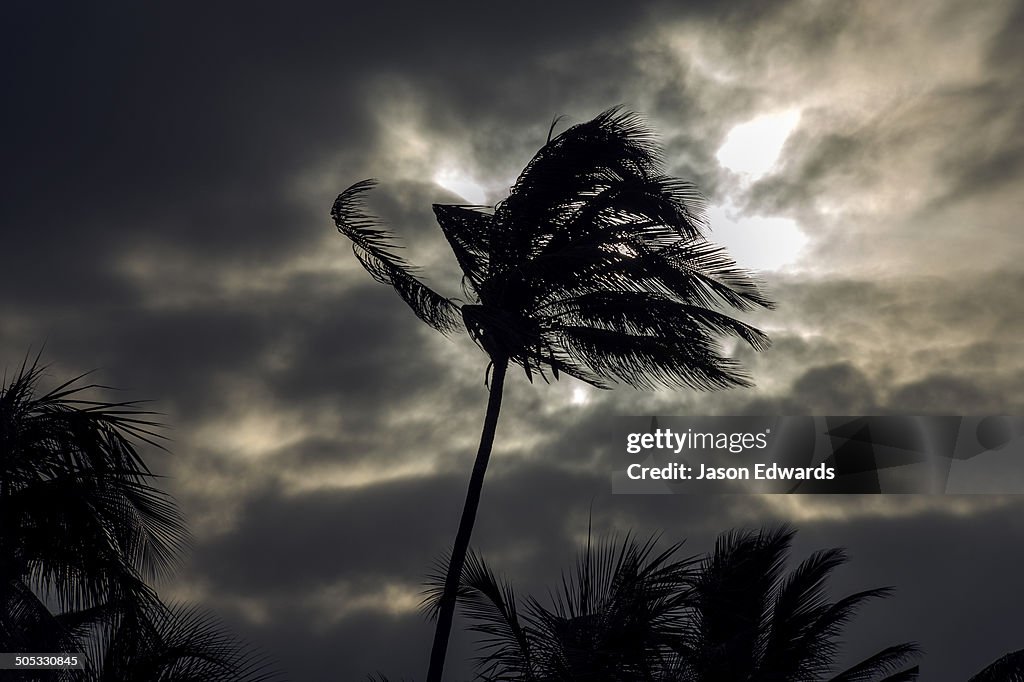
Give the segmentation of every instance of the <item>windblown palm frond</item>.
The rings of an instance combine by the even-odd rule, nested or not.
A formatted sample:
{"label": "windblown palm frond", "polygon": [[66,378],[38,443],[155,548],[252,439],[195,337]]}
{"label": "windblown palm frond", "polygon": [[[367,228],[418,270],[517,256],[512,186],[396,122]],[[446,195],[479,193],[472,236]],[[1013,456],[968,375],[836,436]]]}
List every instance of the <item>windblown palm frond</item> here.
{"label": "windblown palm frond", "polygon": [[785,568],[794,531],[783,527],[756,533],[734,531],[720,537],[713,552],[705,558],[693,582],[686,628],[677,648],[677,667],[673,679],[688,682],[699,682],[726,679],[744,679],[753,682],[783,680],[798,682],[878,682],[917,679],[917,667],[906,667],[918,650],[914,644],[900,644],[883,650],[844,671],[834,674],[839,639],[844,627],[865,602],[890,595],[888,588],[862,591],[833,602],[829,600],[825,588],[830,573],[848,561],[844,551],[836,549],[815,552],[787,574]]}
{"label": "windblown palm frond", "polygon": [[[706,241],[705,201],[692,184],[665,175],[662,154],[652,134],[637,115],[614,108],[549,140],[527,165],[507,196],[493,211],[462,205],[434,205],[434,213],[463,273],[463,289],[470,302],[461,306],[462,324],[492,358],[521,365],[528,376],[566,373],[604,389],[618,383],[645,388],[660,386],[708,389],[750,384],[740,367],[723,355],[717,339],[731,334],[761,351],[770,342],[762,332],[722,312],[773,306],[750,273],[738,267],[723,250]],[[444,333],[454,330],[460,308],[416,279],[407,263],[394,254],[392,242],[375,218],[363,214],[357,199],[375,184],[364,180],[339,195],[332,214],[340,232],[349,236],[360,260],[377,281],[392,284],[420,318]]]}
{"label": "windblown palm frond", "polygon": [[[531,643],[527,630],[520,619],[520,608],[517,597],[511,584],[495,575],[480,555],[470,550],[466,559],[458,592],[459,602],[472,622],[471,631],[480,634],[478,644],[482,653],[477,661],[486,674],[502,671],[504,677],[529,680],[533,670]],[[438,561],[436,572],[428,577],[422,609],[432,618],[436,616],[444,590],[448,560]]]}
{"label": "windblown palm frond", "polygon": [[362,196],[377,184],[370,179],[351,186],[338,196],[332,209],[332,216],[339,231],[351,240],[356,257],[377,282],[392,285],[421,320],[442,333],[448,333],[458,328],[458,311],[453,303],[435,292],[417,279],[411,266],[403,259],[392,251],[396,248],[387,232],[381,229],[377,219],[365,213],[362,207]]}
{"label": "windblown palm frond", "polygon": [[37,594],[23,580],[9,579],[0,584],[0,628],[0,651],[8,652],[23,651],[41,651],[64,652],[77,651],[78,638],[76,633],[51,612]]}
{"label": "windblown palm frond", "polygon": [[27,586],[56,600],[61,609],[81,609],[132,595],[143,600],[150,594],[141,578],[160,576],[173,569],[187,541],[187,532],[173,500],[147,482],[154,477],[135,448],[138,441],[159,445],[160,437],[152,414],[133,402],[103,402],[84,398],[86,392],[100,387],[83,383],[80,377],[40,395],[37,388],[44,371],[37,358],[31,364],[26,361],[16,375],[0,389],[0,590],[11,600]]}

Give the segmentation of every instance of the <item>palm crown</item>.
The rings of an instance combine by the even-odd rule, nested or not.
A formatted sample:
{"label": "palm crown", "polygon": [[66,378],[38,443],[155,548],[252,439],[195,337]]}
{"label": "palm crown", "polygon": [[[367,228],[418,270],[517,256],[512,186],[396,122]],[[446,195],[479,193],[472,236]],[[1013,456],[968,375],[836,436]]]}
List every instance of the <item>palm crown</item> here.
{"label": "palm crown", "polygon": [[814,682],[900,682],[917,679],[918,668],[905,666],[916,654],[917,646],[909,643],[889,646],[841,672],[835,673],[843,630],[866,603],[892,594],[889,588],[868,589],[830,601],[828,583],[833,571],[849,561],[844,550],[836,548],[815,552],[790,571],[785,570],[795,530],[785,527],[751,532],[729,532],[720,536],[713,551],[703,558],[688,586],[686,624],[675,648],[678,657],[670,678],[687,682],[727,680]]}
{"label": "palm crown", "polygon": [[[520,599],[511,583],[497,576],[478,553],[469,553],[458,595],[471,624],[469,630],[478,634],[478,678],[485,681],[510,680],[529,682],[568,680],[609,681],[666,680],[664,671],[672,665],[672,643],[683,634],[680,625],[686,604],[684,586],[693,569],[693,559],[675,559],[680,543],[656,553],[654,537],[642,543],[629,536],[618,545],[612,541],[588,544],[577,560],[574,571],[563,574],[559,591],[551,591],[552,607],[547,607],[534,597]],[[443,585],[443,572],[429,577],[424,606],[429,614],[437,608]]]}
{"label": "palm crown", "polygon": [[[546,682],[581,681],[711,682],[741,680],[752,682],[907,682],[918,679],[918,667],[908,665],[918,650],[911,644],[891,645],[840,672],[835,672],[839,640],[844,628],[866,602],[891,594],[886,588],[866,590],[830,601],[825,587],[833,570],[847,561],[842,549],[817,551],[788,573],[785,569],[794,530],[782,528],[757,532],[723,533],[712,552],[699,560],[674,558],[678,544],[656,555],[652,541],[640,543],[627,539],[617,551],[610,543],[593,550],[588,544],[573,573],[563,577],[561,589],[552,593],[553,609],[530,597],[521,601],[510,583],[498,577],[476,553],[469,556],[458,595],[479,638],[479,678],[488,681]],[[433,577],[426,604],[434,608],[441,587],[440,576]]]}
{"label": "palm crown", "polygon": [[556,379],[562,372],[603,388],[619,382],[637,387],[682,386],[705,389],[748,384],[738,365],[721,353],[715,338],[732,334],[760,350],[769,344],[764,333],[721,312],[722,307],[744,310],[772,306],[750,274],[738,268],[723,250],[705,241],[704,200],[692,184],[665,175],[662,156],[651,134],[636,115],[615,108],[550,139],[527,165],[505,199],[491,211],[466,205],[433,205],[435,216],[464,273],[463,289],[470,302],[460,305],[425,286],[395,250],[376,220],[362,212],[361,199],[374,181],[359,182],[338,196],[331,213],[339,230],[352,240],[357,257],[377,280],[392,285],[422,320],[445,334],[458,328],[460,321],[493,360],[510,361],[523,367],[529,377],[549,370]]}
{"label": "palm crown", "polygon": [[46,680],[165,680],[257,682],[274,679],[266,659],[227,632],[210,616],[198,610],[164,605],[144,579],[163,576],[176,567],[189,538],[173,498],[150,484],[154,477],[136,448],[140,441],[161,447],[154,415],[133,402],[108,402],[84,397],[95,387],[74,379],[44,393],[37,388],[46,371],[37,361],[24,363],[9,381],[0,386],[0,651],[59,651],[84,653],[84,670],[54,671]]}
{"label": "palm crown", "polygon": [[[50,594],[61,608],[81,609],[126,599],[146,601],[153,596],[141,578],[162,576],[174,568],[182,549],[187,545],[187,532],[174,501],[148,483],[152,476],[132,440],[154,443],[158,437],[150,414],[131,402],[112,403],[83,399],[83,393],[94,387],[73,379],[42,395],[36,389],[45,370],[37,361],[30,365],[26,362],[12,380],[0,389],[0,603],[7,613],[26,617],[48,613],[31,588]],[[0,619],[0,641],[9,634],[5,619]]]}

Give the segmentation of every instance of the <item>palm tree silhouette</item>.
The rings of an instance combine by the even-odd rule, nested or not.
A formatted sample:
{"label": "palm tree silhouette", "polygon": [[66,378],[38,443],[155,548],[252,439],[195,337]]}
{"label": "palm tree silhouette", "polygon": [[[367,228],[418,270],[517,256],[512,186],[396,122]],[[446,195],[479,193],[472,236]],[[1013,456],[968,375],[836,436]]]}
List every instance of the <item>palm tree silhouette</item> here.
{"label": "palm tree silhouette", "polygon": [[[471,552],[458,596],[480,638],[479,673],[485,681],[554,682],[606,681],[709,682],[744,680],[751,682],[894,682],[917,679],[918,668],[901,669],[917,649],[908,643],[889,647],[838,674],[833,673],[839,634],[864,602],[890,594],[886,589],[866,590],[830,603],[823,591],[830,572],[847,560],[840,549],[816,552],[788,574],[783,570],[794,531],[785,528],[757,533],[730,532],[720,537],[714,551],[701,560],[673,560],[678,544],[655,556],[652,541],[642,544],[627,540],[616,553],[609,544],[595,552],[588,546],[548,608],[532,597],[521,606],[511,585],[499,579],[480,557]],[[442,585],[437,575],[428,602],[435,607]]]}
{"label": "palm tree silhouette", "polygon": [[362,197],[376,183],[363,180],[339,194],[331,213],[338,230],[352,241],[356,257],[377,281],[393,286],[420,319],[445,335],[463,326],[489,357],[489,397],[480,443],[447,572],[426,682],[440,682],[461,571],[469,544],[499,414],[506,369],[510,363],[521,366],[529,379],[567,374],[603,389],[621,383],[642,389],[661,386],[709,389],[750,385],[737,364],[722,353],[717,338],[734,335],[760,351],[770,343],[762,332],[721,312],[722,307],[743,310],[772,306],[750,274],[738,268],[723,250],[705,241],[704,200],[693,184],[665,175],[663,157],[649,130],[635,114],[615,108],[550,138],[525,167],[506,198],[491,210],[467,205],[433,205],[435,216],[463,272],[462,288],[469,302],[461,304],[426,287],[409,264],[397,254],[389,233],[362,208]]}
{"label": "palm tree silhouette", "polygon": [[[563,575],[562,585],[549,609],[531,596],[521,605],[511,585],[497,577],[482,558],[470,550],[457,597],[471,622],[470,630],[480,635],[479,677],[484,680],[554,680],[634,682],[663,679],[673,660],[672,643],[682,635],[680,624],[684,613],[686,581],[692,570],[692,559],[675,560],[680,543],[656,554],[654,537],[642,543],[629,536],[618,545],[611,541],[586,546],[576,562],[575,571]],[[425,604],[429,612],[436,611],[443,591],[445,576],[443,570],[430,578]]]}
{"label": "palm tree silhouette", "polygon": [[176,567],[189,536],[172,497],[150,485],[153,476],[136,449],[137,441],[159,446],[158,423],[137,402],[103,402],[84,397],[95,386],[78,377],[42,394],[37,387],[45,372],[38,355],[31,364],[26,360],[11,380],[0,386],[0,651],[85,652],[84,671],[53,671],[45,679],[101,682],[152,679],[198,682],[259,682],[273,678],[265,659],[223,630],[213,618],[195,609],[165,606],[143,579],[161,577]]}
{"label": "palm tree silhouette", "polygon": [[0,648],[32,632],[50,631],[52,636],[59,637],[59,622],[50,617],[46,598],[63,610],[77,611],[108,603],[147,602],[156,598],[143,579],[163,576],[174,568],[181,549],[187,545],[187,532],[173,499],[149,484],[152,474],[137,451],[134,440],[160,445],[151,415],[134,402],[105,402],[86,399],[83,395],[98,386],[83,383],[80,376],[40,395],[37,386],[45,371],[38,357],[30,365],[26,360],[11,381],[0,387],[0,607]]}
{"label": "palm tree silhouette", "polygon": [[747,680],[754,682],[785,680],[848,682],[895,682],[917,679],[918,667],[901,669],[918,650],[914,644],[901,644],[888,647],[840,673],[833,674],[841,631],[866,602],[891,595],[889,587],[857,592],[833,602],[828,599],[825,587],[831,573],[849,560],[841,548],[815,552],[787,574],[785,567],[795,530],[785,527],[757,532],[730,532],[720,536],[713,551],[702,560],[688,588],[686,626],[676,648],[677,657],[670,679],[688,682],[709,682],[713,680]]}

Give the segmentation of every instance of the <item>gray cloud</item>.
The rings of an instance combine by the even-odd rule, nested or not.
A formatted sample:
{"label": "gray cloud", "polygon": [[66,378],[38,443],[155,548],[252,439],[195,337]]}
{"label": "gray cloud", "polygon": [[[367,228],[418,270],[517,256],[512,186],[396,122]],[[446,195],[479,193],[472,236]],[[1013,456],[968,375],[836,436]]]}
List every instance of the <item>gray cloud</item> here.
{"label": "gray cloud", "polygon": [[[702,551],[727,527],[790,519],[801,524],[800,549],[849,544],[855,559],[842,586],[897,583],[899,596],[858,619],[853,647],[918,637],[930,652],[931,679],[955,680],[1014,646],[1013,562],[1019,503],[989,498],[891,499],[704,499],[610,496],[607,472],[616,447],[607,434],[608,417],[621,414],[1020,413],[1024,408],[1020,303],[1021,91],[1020,3],[829,6],[804,2],[611,5],[530,3],[487,17],[478,7],[352,6],[308,0],[283,10],[275,6],[18,6],[4,24],[3,182],[0,352],[9,365],[46,339],[55,377],[90,369],[132,398],[154,397],[172,425],[174,456],[159,461],[196,527],[199,545],[188,572],[168,591],[205,600],[282,659],[297,679],[352,679],[379,668],[395,677],[420,675],[430,628],[409,607],[411,590],[451,539],[482,417],[486,358],[468,341],[431,336],[392,293],[369,282],[331,226],[327,213],[335,193],[364,176],[382,179],[370,203],[409,242],[409,253],[439,289],[457,296],[458,275],[432,220],[430,202],[462,200],[433,181],[446,168],[480,184],[494,201],[542,142],[552,117],[567,114],[563,127],[619,102],[644,111],[664,141],[672,171],[695,181],[716,204],[732,203],[741,215],[790,218],[809,243],[784,269],[763,273],[780,307],[755,319],[776,341],[766,354],[737,351],[759,387],[708,394],[592,390],[571,381],[531,386],[512,372],[475,541],[526,590],[541,593],[570,559],[592,512],[594,528],[690,538],[692,552]],[[720,167],[716,154],[730,129],[761,114],[799,108],[802,114],[775,167],[759,180]],[[452,661],[471,651],[461,634]],[[933,604],[945,594],[942,619]]]}

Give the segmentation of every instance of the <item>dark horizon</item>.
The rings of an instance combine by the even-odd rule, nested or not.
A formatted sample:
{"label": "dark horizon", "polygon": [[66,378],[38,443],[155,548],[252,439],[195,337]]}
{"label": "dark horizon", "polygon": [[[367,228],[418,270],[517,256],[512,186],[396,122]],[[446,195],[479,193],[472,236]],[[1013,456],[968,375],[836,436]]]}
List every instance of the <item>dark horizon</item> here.
{"label": "dark horizon", "polygon": [[[790,521],[798,527],[793,556],[839,545],[853,558],[834,578],[836,594],[893,584],[895,596],[866,608],[847,630],[850,660],[893,642],[916,640],[923,646],[922,679],[956,682],[1024,643],[1016,623],[1024,604],[1016,567],[1024,563],[1024,500],[1016,496],[612,496],[609,475],[619,447],[602,436],[609,418],[624,415],[1024,414],[1024,339],[1017,292],[1024,288],[1020,182],[1024,177],[1023,2],[824,5],[805,2],[553,6],[532,2],[494,18],[474,9],[347,7],[311,1],[288,7],[16,5],[5,23],[3,267],[0,271],[0,362],[10,370],[43,344],[54,381],[89,370],[127,399],[151,399],[171,426],[172,452],[149,457],[188,518],[197,542],[183,574],[160,587],[164,597],[202,603],[274,657],[294,680],[362,679],[370,672],[423,680],[432,627],[418,612],[422,578],[452,541],[486,402],[485,357],[465,336],[447,340],[423,326],[392,291],[371,281],[332,224],[328,211],[340,190],[368,176],[380,179],[370,206],[397,233],[433,288],[459,297],[459,272],[430,211],[433,203],[495,204],[562,114],[556,132],[618,104],[642,113],[664,145],[669,173],[694,182],[708,198],[712,238],[761,277],[779,309],[745,316],[774,340],[766,353],[736,349],[757,387],[716,392],[597,390],[567,377],[547,385],[512,367],[473,544],[529,594],[544,594],[575,554],[592,518],[595,532],[657,532],[698,554],[724,530]],[[468,672],[472,646],[457,622],[447,668],[455,678]]]}

